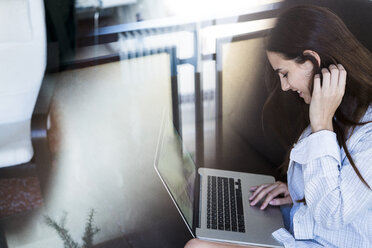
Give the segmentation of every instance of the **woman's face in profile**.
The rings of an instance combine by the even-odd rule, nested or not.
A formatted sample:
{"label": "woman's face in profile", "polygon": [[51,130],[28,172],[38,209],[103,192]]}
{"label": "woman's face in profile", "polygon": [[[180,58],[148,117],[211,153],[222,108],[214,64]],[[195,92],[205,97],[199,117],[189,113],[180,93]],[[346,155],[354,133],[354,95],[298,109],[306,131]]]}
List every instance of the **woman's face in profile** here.
{"label": "woman's face in profile", "polygon": [[297,92],[301,98],[303,98],[306,104],[310,104],[311,100],[311,93],[310,91],[313,80],[312,74],[313,68],[313,64],[309,61],[304,62],[306,63],[300,64],[297,63],[293,60],[285,60],[283,56],[280,53],[267,51],[267,56],[270,63],[275,72],[277,73],[280,79],[282,91],[292,90]]}

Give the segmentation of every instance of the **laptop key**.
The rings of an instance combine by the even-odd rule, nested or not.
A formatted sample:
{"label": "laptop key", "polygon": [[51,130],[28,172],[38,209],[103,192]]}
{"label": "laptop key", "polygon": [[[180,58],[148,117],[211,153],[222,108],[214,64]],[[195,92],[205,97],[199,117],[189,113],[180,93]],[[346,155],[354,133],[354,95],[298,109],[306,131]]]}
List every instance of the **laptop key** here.
{"label": "laptop key", "polygon": [[237,207],[237,213],[243,215],[243,209],[242,198],[241,191],[237,189],[236,191],[237,197],[236,195]]}
{"label": "laptop key", "polygon": [[239,232],[245,232],[244,215],[242,200],[241,183],[240,179],[238,179],[238,188],[235,190],[236,194],[237,213],[238,221],[238,228]]}

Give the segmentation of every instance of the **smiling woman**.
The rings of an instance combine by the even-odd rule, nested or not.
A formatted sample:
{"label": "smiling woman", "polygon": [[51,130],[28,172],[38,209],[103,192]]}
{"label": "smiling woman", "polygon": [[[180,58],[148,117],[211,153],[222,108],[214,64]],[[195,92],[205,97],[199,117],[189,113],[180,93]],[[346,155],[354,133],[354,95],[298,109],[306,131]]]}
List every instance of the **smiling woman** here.
{"label": "smiling woman", "polygon": [[[328,247],[367,247],[371,240],[368,229],[364,229],[359,226],[371,213],[368,209],[372,200],[372,169],[364,162],[371,159],[372,121],[372,62],[370,52],[357,41],[338,16],[327,9],[309,5],[294,7],[282,13],[267,40],[268,67],[266,80],[273,90],[266,103],[266,109],[269,113],[270,106],[275,107],[275,111],[280,113],[280,104],[275,103],[273,95],[280,94],[280,85],[282,91],[295,90],[303,100],[302,105],[303,112],[291,112],[301,124],[297,126],[297,144],[288,154],[282,166],[288,177],[288,187],[280,187],[284,183],[278,182],[272,185],[265,185],[253,189],[252,205],[256,204],[260,199],[265,198],[261,208],[271,205],[281,205],[287,203],[287,195],[291,197],[293,206],[288,219],[290,226],[288,231],[281,230],[272,234],[287,245],[291,244],[297,247],[321,244]],[[313,240],[312,244],[305,244],[297,239]],[[363,196],[353,200],[353,192],[357,192]],[[285,121],[285,116],[279,116],[278,122]],[[284,192],[284,198],[277,197]],[[356,238],[346,238],[352,235]],[[355,206],[355,202],[360,202]]]}
{"label": "smiling woman", "polygon": [[[283,91],[290,89],[301,92],[300,96],[304,97],[304,102],[312,107],[311,102],[315,81],[313,77],[317,74],[325,79],[319,81],[321,87],[325,82],[324,89],[330,89],[326,94],[332,94],[337,90],[344,90],[342,100],[330,114],[327,125],[332,126],[337,135],[338,143],[345,148],[345,142],[354,126],[364,124],[359,122],[372,102],[372,62],[370,52],[358,42],[344,24],[341,19],[332,12],[324,8],[312,6],[300,6],[293,8],[282,14],[267,41],[267,52],[270,69],[267,70],[266,81],[272,87],[271,96],[280,93],[278,86],[281,85]],[[313,124],[310,118],[312,114],[300,113],[303,125]],[[277,104],[269,97],[266,103],[266,110],[270,111],[270,103],[278,111]],[[299,125],[297,133],[301,134],[303,127]],[[332,80],[336,82],[332,89],[330,84]],[[283,69],[281,74],[277,75],[278,69]],[[338,87],[346,83],[345,89]],[[309,110],[306,106],[302,106],[304,110]],[[285,117],[279,119],[284,121]]]}
{"label": "smiling woman", "polygon": [[[310,104],[311,98],[312,81],[314,65],[310,61],[306,61],[302,64],[299,64],[291,60],[287,60],[279,53],[267,51],[267,55],[268,59],[273,68],[279,75],[282,90],[285,91],[290,90],[297,91],[300,97],[304,99],[305,103]],[[318,59],[320,58],[315,52],[308,50],[303,52],[306,54],[316,54]]]}
{"label": "smiling woman", "polygon": [[[294,140],[296,141],[283,164],[284,171],[287,175],[288,183],[279,182],[255,186],[250,189],[253,193],[250,198],[252,206],[262,201],[261,210],[265,209],[268,205],[277,205],[292,204],[290,212],[283,215],[287,226],[274,232],[273,236],[287,247],[371,247],[372,242],[371,227],[372,211],[370,207],[372,203],[372,168],[370,164],[372,157],[372,57],[370,52],[356,39],[337,15],[325,8],[309,5],[301,5],[286,10],[278,18],[276,25],[269,33],[266,46],[267,56],[267,68],[266,79],[270,92],[263,111],[277,117],[272,124],[281,135],[284,128],[291,127],[297,135]],[[187,248],[194,247],[236,247],[236,245],[215,244],[203,241],[193,240],[187,244]],[[283,105],[282,97],[288,95],[288,91],[294,91],[294,98],[288,103]],[[295,121],[295,125],[288,126],[282,124],[289,119],[290,114]],[[282,115],[281,108],[289,115]]]}

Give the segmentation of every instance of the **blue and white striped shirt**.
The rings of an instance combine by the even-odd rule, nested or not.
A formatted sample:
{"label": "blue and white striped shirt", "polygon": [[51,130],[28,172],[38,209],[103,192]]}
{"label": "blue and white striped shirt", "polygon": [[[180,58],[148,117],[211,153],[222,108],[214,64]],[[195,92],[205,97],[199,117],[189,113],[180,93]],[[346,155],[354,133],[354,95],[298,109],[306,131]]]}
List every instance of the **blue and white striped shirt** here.
{"label": "blue and white striped shirt", "polygon": [[[372,191],[359,178],[347,158],[343,148],[338,145],[335,133],[327,130],[323,130],[312,134],[310,125],[303,133],[298,142],[291,151],[289,168],[287,172],[288,180],[288,188],[294,203],[291,211],[293,232],[293,234],[282,228],[274,232],[273,236],[287,247],[354,247],[372,247]],[[368,184],[372,188],[372,122],[361,126],[357,126],[346,142],[349,151],[360,173]],[[363,122],[372,120],[372,106],[370,106],[361,121]],[[306,195],[306,204],[296,202],[304,197]]]}

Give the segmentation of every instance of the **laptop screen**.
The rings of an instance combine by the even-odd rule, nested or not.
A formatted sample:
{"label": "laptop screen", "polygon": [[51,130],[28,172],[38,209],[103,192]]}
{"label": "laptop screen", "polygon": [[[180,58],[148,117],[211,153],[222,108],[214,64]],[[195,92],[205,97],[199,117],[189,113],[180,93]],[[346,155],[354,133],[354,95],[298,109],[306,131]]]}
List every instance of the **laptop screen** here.
{"label": "laptop screen", "polygon": [[162,130],[160,135],[155,163],[155,167],[162,180],[181,214],[182,214],[190,229],[191,230],[193,226],[193,212],[194,192],[194,188],[196,173],[196,167],[189,153],[188,153],[183,145],[182,141],[169,118],[169,117],[163,121]]}

